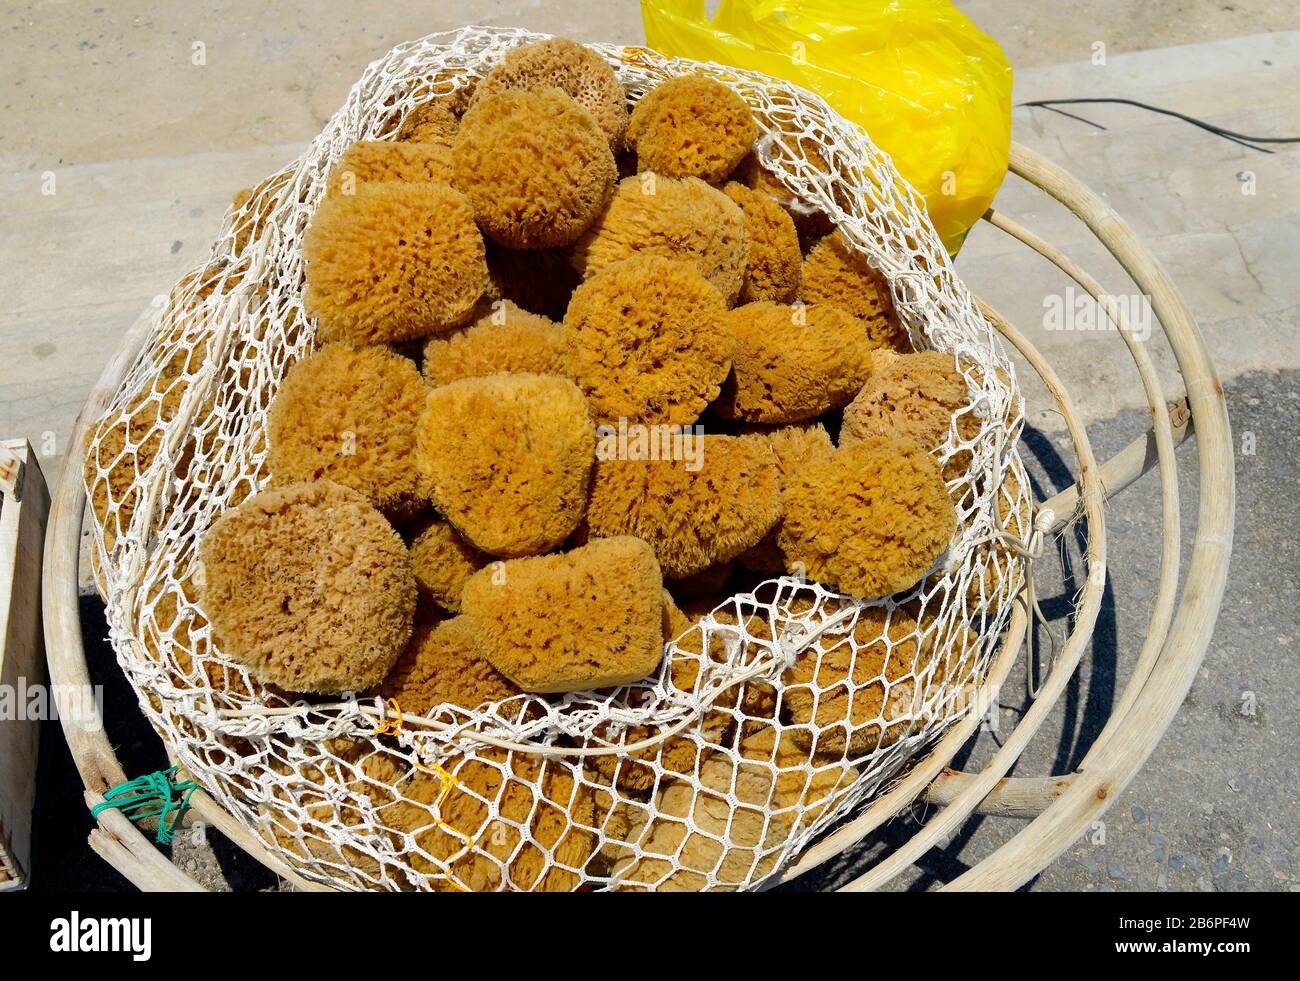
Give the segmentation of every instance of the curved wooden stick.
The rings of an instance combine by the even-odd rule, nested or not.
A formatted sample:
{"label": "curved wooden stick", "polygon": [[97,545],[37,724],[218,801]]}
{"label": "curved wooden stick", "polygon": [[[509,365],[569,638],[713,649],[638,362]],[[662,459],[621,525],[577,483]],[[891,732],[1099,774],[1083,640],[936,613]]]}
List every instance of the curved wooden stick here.
{"label": "curved wooden stick", "polygon": [[954,890],[1018,889],[1070,846],[1107,809],[1137,773],[1169,725],[1190,688],[1210,640],[1226,586],[1233,531],[1235,495],[1231,439],[1224,394],[1199,331],[1163,268],[1140,244],[1126,224],[1100,198],[1050,161],[1017,145],[1012,154],[1013,169],[1060,201],[1085,222],[1152,300],[1153,307],[1179,363],[1198,434],[1200,493],[1196,535],[1182,598],[1166,640],[1144,686],[1127,715],[1094,743],[1090,765],[1078,774],[1061,796],[1006,844],[945,887]]}
{"label": "curved wooden stick", "polygon": [[[983,219],[1041,254],[1085,289],[1099,304],[1124,341],[1137,368],[1153,419],[1153,426],[1147,437],[1153,442],[1161,481],[1163,538],[1159,582],[1146,637],[1124,689],[1107,722],[1108,728],[1120,722],[1140,693],[1167,634],[1177,596],[1181,535],[1173,419],[1155,368],[1142,342],[1136,338],[1126,317],[1098,281],[1052,245],[1012,219],[989,208]],[[976,813],[1033,818],[1055,800],[1069,774],[1042,778],[1005,778],[976,809]],[[931,803],[942,804],[970,783],[951,773],[940,787],[928,788],[926,797]],[[1063,525],[1075,512],[1078,505],[1077,494],[1073,500],[1046,506],[1060,509],[1054,529]],[[1102,482],[1108,498],[1112,493],[1105,481],[1106,465],[1102,467]],[[1087,767],[1096,742],[1078,768]],[[1107,734],[1104,728],[1098,742]]]}

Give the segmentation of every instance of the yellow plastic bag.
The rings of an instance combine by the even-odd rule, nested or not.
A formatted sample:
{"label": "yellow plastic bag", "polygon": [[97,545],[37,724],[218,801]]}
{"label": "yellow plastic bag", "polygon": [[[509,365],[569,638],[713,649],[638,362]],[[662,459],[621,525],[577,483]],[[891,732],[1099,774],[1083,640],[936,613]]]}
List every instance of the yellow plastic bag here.
{"label": "yellow plastic bag", "polygon": [[648,46],[667,55],[725,64],[782,78],[822,96],[840,115],[863,126],[875,144],[890,155],[902,176],[925,198],[933,224],[950,252],[955,253],[971,225],[985,212],[1000,185],[1008,165],[1013,71],[1000,47],[946,0],[723,0],[711,22],[707,17],[704,0],[641,0]]}

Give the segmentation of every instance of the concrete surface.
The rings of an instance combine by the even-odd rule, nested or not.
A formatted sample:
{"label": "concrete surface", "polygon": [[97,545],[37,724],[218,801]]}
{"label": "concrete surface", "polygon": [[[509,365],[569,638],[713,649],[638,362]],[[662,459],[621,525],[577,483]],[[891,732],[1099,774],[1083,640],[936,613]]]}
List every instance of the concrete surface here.
{"label": "concrete surface", "polygon": [[[290,160],[336,107],[365,64],[401,40],[471,22],[519,25],[590,40],[641,43],[637,5],[453,0],[433,6],[330,0],[321,4],[0,3],[0,112],[0,433],[31,438],[51,479],[57,478],[74,416],[99,369],[139,311],[201,257],[232,193]],[[1258,452],[1238,458],[1239,533],[1228,600],[1200,681],[1139,779],[1108,815],[1105,846],[1083,840],[1033,884],[1035,889],[1290,888],[1299,880],[1295,819],[1295,721],[1296,428],[1300,306],[1300,149],[1283,144],[1267,156],[1172,120],[1117,105],[1073,109],[1105,130],[1040,109],[1016,109],[1014,138],[1058,161],[1109,200],[1164,263],[1197,316],[1225,379],[1236,434],[1254,433]],[[1175,109],[1251,134],[1300,135],[1300,8],[1289,2],[1067,2],[1046,4],[975,0],[958,4],[1003,44],[1018,70],[1016,99],[1123,95]],[[1134,373],[1116,337],[1046,329],[1043,303],[1065,296],[1065,279],[990,227],[975,229],[957,262],[960,274],[1043,349],[1079,402],[1103,457],[1143,429]],[[1111,602],[1094,641],[1093,660],[1055,716],[1056,731],[1035,744],[1016,772],[1026,776],[1076,764],[1138,648],[1153,587],[1156,495],[1150,475],[1112,508]],[[65,748],[53,737],[44,740],[38,884],[113,889],[122,881],[90,853],[67,854],[89,827]],[[1119,297],[1134,289],[1064,210],[1009,177],[996,204],[1078,259]],[[275,889],[275,880],[221,842],[185,837],[177,859],[211,885]],[[905,886],[953,874],[1014,832],[1016,823],[988,819],[929,857]],[[1033,384],[1027,384],[1040,493],[1069,482],[1059,453],[1060,425]],[[132,774],[161,766],[156,740],[140,724],[129,692],[118,690],[110,724]],[[901,820],[848,861],[858,863],[909,832]],[[121,678],[103,644],[92,648],[93,669],[108,683]],[[88,642],[104,635],[94,600],[85,600]],[[1166,378],[1172,378],[1168,349],[1155,337],[1149,347]],[[799,886],[832,883],[851,874],[850,864]],[[1257,715],[1238,715],[1243,690],[1255,693]],[[1019,711],[1008,687],[1007,719]]]}

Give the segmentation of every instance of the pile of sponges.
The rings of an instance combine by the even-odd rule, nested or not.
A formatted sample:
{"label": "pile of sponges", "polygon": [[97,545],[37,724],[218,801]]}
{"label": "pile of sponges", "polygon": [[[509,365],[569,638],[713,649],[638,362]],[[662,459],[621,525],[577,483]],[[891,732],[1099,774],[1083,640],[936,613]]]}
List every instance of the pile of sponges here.
{"label": "pile of sponges", "polygon": [[223,650],[264,682],[305,694],[382,689],[390,677],[455,673],[430,689],[465,707],[513,692],[561,692],[614,686],[652,675],[661,660],[669,603],[720,595],[743,574],[798,573],[857,597],[880,597],[911,588],[936,566],[957,528],[946,484],[964,464],[960,454],[935,460],[951,429],[967,440],[980,428],[953,357],[913,350],[883,277],[837,235],[800,236],[817,225],[754,155],[759,128],[746,102],[724,83],[693,73],[662,82],[628,111],[628,98],[608,64],[592,49],[558,38],[513,49],[464,99],[434,99],[408,112],[391,139],[357,142],[339,159],[305,237],[305,305],[322,344],[284,376],[267,417],[269,487],[221,517],[203,542],[203,609]]}
{"label": "pile of sponges", "polygon": [[[667,640],[682,638],[667,684],[690,691],[716,651],[692,629],[735,589],[787,572],[867,600],[907,592],[938,569],[959,523],[948,485],[965,474],[981,424],[960,364],[946,353],[915,350],[884,278],[816,211],[790,194],[754,151],[760,128],[744,99],[724,83],[693,73],[660,83],[634,105],[599,53],[558,38],[514,49],[470,91],[423,102],[395,121],[391,138],[354,143],[336,163],[304,239],[305,305],[320,343],[283,375],[266,420],[266,487],[220,517],[202,541],[201,608],[222,651],[264,684],[292,694],[367,693],[396,701],[407,714],[624,685],[657,675]],[[760,819],[749,842],[695,845],[672,821],[702,808],[682,774],[727,792],[739,766],[764,771],[749,805],[789,808],[781,836],[853,778],[855,758],[902,737],[926,688],[955,679],[955,667],[919,638],[921,610],[911,603],[891,616],[870,609],[854,621],[852,646],[829,634],[800,654],[778,683],[750,682],[701,716],[699,738],[678,735],[646,750],[552,766],[652,804],[641,813],[573,785],[567,821],[605,822],[605,836],[639,841],[642,856],[697,853],[699,870],[678,856],[676,886],[695,889],[718,863],[736,865],[735,884],[761,873],[756,856],[774,832]],[[663,880],[663,860],[604,850],[584,830],[574,868],[590,860],[633,887]],[[774,641],[771,624],[735,617],[735,629]],[[419,808],[398,822],[408,832],[425,819]],[[632,726],[631,742],[653,734]]]}

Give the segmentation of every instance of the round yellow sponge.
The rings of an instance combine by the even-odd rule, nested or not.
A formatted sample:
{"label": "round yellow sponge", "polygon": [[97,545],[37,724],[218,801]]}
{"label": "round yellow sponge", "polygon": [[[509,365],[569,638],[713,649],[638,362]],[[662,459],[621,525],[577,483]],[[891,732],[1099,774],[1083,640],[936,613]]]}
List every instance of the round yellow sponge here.
{"label": "round yellow sponge", "polygon": [[759,542],[780,517],[779,474],[772,448],[762,437],[709,435],[694,438],[701,444],[691,459],[609,459],[598,462],[587,514],[589,535],[596,537],[631,535],[650,542],[667,577],[683,578],[730,559]]}
{"label": "round yellow sponge", "polygon": [[731,368],[731,341],[726,331],[727,310],[716,290],[687,264],[655,256],[635,256],[614,265],[585,282],[575,293],[564,320],[570,371],[583,390],[598,421],[692,424],[718,393]]}
{"label": "round yellow sponge", "polygon": [[444,332],[465,322],[489,285],[484,245],[468,201],[458,192],[443,184],[387,182],[357,186],[355,194],[325,195],[304,236],[303,253],[306,263],[306,289],[304,300],[308,313],[316,317],[321,340],[347,340],[359,345],[398,342]]}
{"label": "round yellow sponge", "polygon": [[715,184],[730,174],[751,149],[759,132],[752,111],[742,98],[726,85],[701,75],[678,75],[661,83],[642,98],[632,113],[627,132],[629,145],[636,150],[639,168],[670,177],[697,177]]}
{"label": "round yellow sponge", "polygon": [[557,247],[571,243],[586,230],[609,199],[616,177],[616,168],[606,138],[590,114],[560,90],[550,89],[535,91],[507,91],[476,101],[459,125],[452,152],[456,186],[468,195],[480,226],[491,239],[507,247],[529,249]]}
{"label": "round yellow sponge", "polygon": [[567,94],[592,115],[605,135],[613,153],[621,150],[628,121],[626,96],[612,69],[597,52],[569,39],[552,38],[519,47],[507,53],[502,62],[491,70],[477,86],[471,106],[485,98],[505,91],[556,88]]}
{"label": "round yellow sponge", "polygon": [[595,448],[595,434],[582,393],[573,383],[563,378],[530,374],[498,374],[462,380],[430,390],[417,430],[417,457],[437,509],[472,546],[496,556],[515,557],[543,553],[561,544],[583,518]]}
{"label": "round yellow sponge", "polygon": [[729,306],[739,297],[744,279],[748,242],[743,211],[724,194],[696,178],[680,180],[644,173],[621,180],[611,201],[586,234],[574,246],[570,259],[584,278],[590,278],[614,263],[641,253],[686,261],[715,286]]}
{"label": "round yellow sponge", "polygon": [[836,452],[830,458],[787,475],[782,501],[784,513],[777,541],[790,562],[797,565],[809,578],[830,584],[853,596],[872,598],[895,593],[915,585],[943,552],[956,530],[956,514],[936,462],[924,449],[904,439],[875,437]]}
{"label": "round yellow sponge", "polygon": [[267,417],[268,467],[277,485],[327,478],[362,493],[375,507],[394,520],[404,520],[428,505],[419,488],[419,472],[414,463],[415,429],[428,391],[413,363],[384,347],[355,348],[342,342],[327,345],[290,368],[275,395]]}
{"label": "round yellow sponge", "polygon": [[452,178],[450,143],[433,144],[427,143],[377,141],[360,141],[348,148],[330,173],[328,184],[328,193],[350,195],[363,184],[391,181],[425,183],[434,182],[449,183]]}
{"label": "round yellow sponge", "polygon": [[[773,447],[783,489],[787,476],[812,463],[825,461],[834,453],[835,447],[823,425],[817,422],[805,422],[763,430],[758,433]],[[780,522],[758,544],[742,553],[737,559],[745,567],[755,571],[772,574],[781,574],[787,572],[787,559],[777,543]]]}
{"label": "round yellow sponge", "polygon": [[245,665],[258,679],[294,692],[338,693],[365,689],[383,681],[410,638],[417,591],[404,544],[382,515],[357,492],[325,479],[263,491],[222,515],[204,537],[199,551],[203,569],[200,605],[224,654]]}
{"label": "round yellow sponge", "polygon": [[734,339],[733,370],[716,408],[721,416],[771,424],[805,421],[845,405],[858,393],[871,370],[871,348],[853,316],[835,307],[819,305],[784,306],[768,302],[757,302],[733,309],[727,316],[727,330]]}
{"label": "round yellow sponge", "polygon": [[492,308],[465,330],[429,340],[424,349],[424,373],[429,382],[436,386],[467,378],[502,373],[527,373],[565,376],[568,372],[564,328],[545,317],[527,312],[506,300],[494,302]]}

